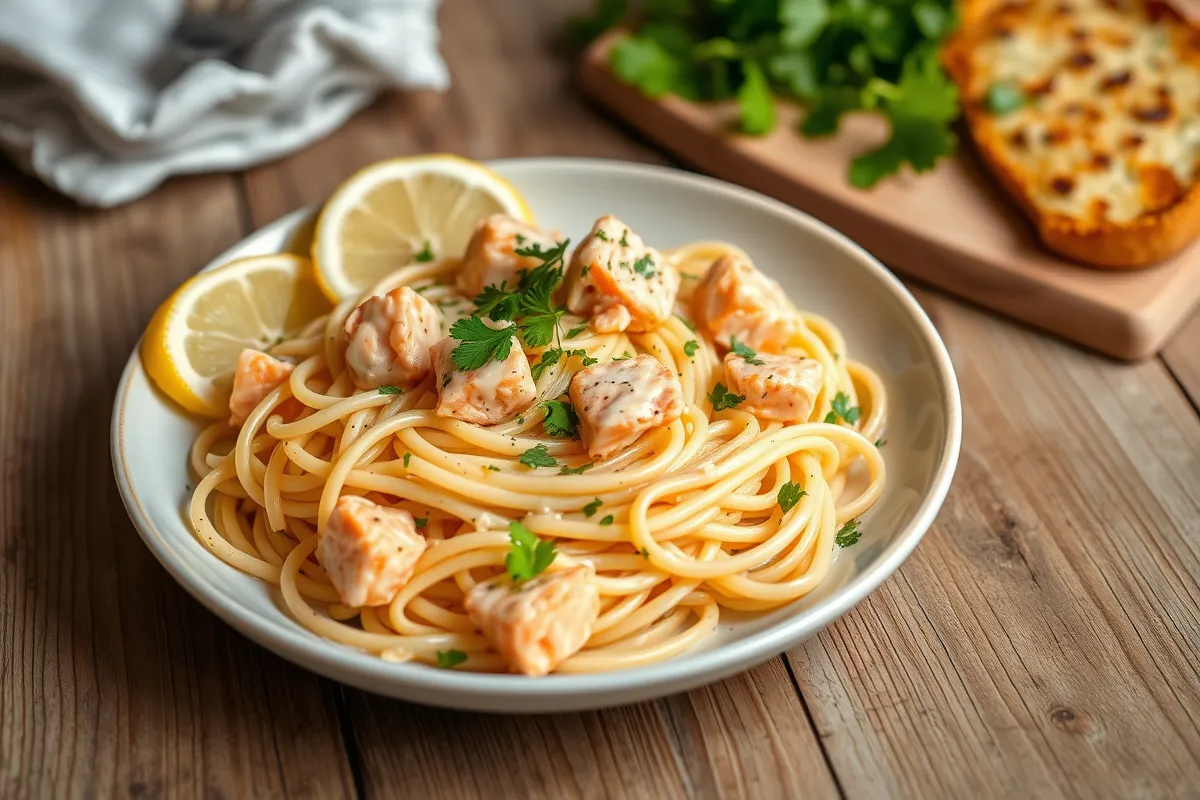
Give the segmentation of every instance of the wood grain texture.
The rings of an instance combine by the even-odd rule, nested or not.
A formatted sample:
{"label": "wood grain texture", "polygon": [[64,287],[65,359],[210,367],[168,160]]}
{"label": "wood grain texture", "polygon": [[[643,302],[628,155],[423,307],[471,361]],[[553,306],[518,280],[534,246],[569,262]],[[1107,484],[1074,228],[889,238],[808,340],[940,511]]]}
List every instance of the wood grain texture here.
{"label": "wood grain texture", "polygon": [[927,174],[896,176],[865,192],[850,185],[846,174],[853,157],[882,145],[888,134],[886,123],[876,115],[852,115],[842,122],[838,136],[809,141],[795,134],[800,112],[793,104],[779,104],[777,128],[763,138],[733,135],[738,115],[735,102],[697,104],[672,95],[653,101],[617,79],[608,68],[608,53],[621,34],[615,33],[593,44],[580,66],[582,87],[596,100],[685,161],[710,174],[774,196],[836,227],[896,269],[986,306],[1119,358],[1140,359],[1157,352],[1200,301],[1200,243],[1148,270],[1106,271],[1073,264],[1041,247],[1030,224],[965,147]]}
{"label": "wood grain texture", "polygon": [[0,797],[114,795],[242,796],[250,785],[263,796],[352,794],[353,784],[342,748],[331,686],[247,642],[185,595],[145,548],[126,517],[112,478],[108,436],[111,403],[121,369],[155,306],[183,279],[243,234],[234,182],[228,177],[176,181],[146,200],[113,212],[81,211],[5,169],[0,178],[0,414]]}
{"label": "wood grain texture", "polygon": [[949,499],[935,526],[898,575],[810,645],[789,656],[833,766],[849,796],[962,797],[1186,797],[1200,784],[1200,588],[1200,426],[1192,409],[1159,361],[1129,367],[1106,362],[937,296],[923,296],[954,356],[965,401],[964,452]]}
{"label": "wood grain texture", "polygon": [[1195,408],[1200,412],[1200,311],[1197,311],[1182,327],[1171,343],[1163,350],[1162,357],[1168,368],[1190,398]]}

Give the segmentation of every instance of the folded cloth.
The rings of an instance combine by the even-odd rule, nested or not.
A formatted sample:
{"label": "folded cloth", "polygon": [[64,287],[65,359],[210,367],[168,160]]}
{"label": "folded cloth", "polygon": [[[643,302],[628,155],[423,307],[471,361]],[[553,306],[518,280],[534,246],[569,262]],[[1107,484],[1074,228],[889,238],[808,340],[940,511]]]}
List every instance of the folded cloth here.
{"label": "folded cloth", "polygon": [[86,205],[111,206],[142,196],[173,174],[235,169],[279,157],[328,134],[386,87],[445,89],[450,79],[437,50],[436,0],[0,0],[0,149],[52,187]]}

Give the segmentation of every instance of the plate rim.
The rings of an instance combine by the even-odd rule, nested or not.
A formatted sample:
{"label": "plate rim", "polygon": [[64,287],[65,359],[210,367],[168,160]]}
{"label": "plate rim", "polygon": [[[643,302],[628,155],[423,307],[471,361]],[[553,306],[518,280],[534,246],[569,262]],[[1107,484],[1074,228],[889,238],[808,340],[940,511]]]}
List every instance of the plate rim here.
{"label": "plate rim", "polygon": [[[961,449],[962,413],[958,382],[949,353],[931,320],[900,280],[866,250],[835,229],[786,204],[735,184],[669,167],[602,158],[540,157],[484,161],[489,168],[598,170],[650,177],[703,192],[715,193],[779,216],[848,255],[874,276],[908,314],[932,358],[946,416],[946,436],[928,489],[913,516],[870,568],[858,574],[839,591],[811,609],[721,647],[644,666],[602,673],[552,675],[532,680],[524,676],[431,670],[425,667],[390,663],[361,651],[325,640],[296,623],[294,630],[242,607],[230,594],[217,591],[206,578],[188,569],[189,556],[175,549],[166,535],[155,526],[133,484],[127,458],[126,409],[135,378],[142,377],[163,403],[170,403],[146,376],[140,358],[141,336],[129,357],[117,388],[110,428],[110,450],[115,479],[128,514],[142,540],[175,581],[195,599],[242,634],[300,667],[372,692],[431,705],[473,710],[535,712],[595,709],[669,695],[721,679],[754,666],[797,645],[848,612],[898,570],[930,528],[950,489]],[[313,213],[317,204],[292,211],[248,234],[196,272],[214,269],[251,238],[285,227],[292,233],[303,218]],[[522,707],[522,701],[547,700],[553,708]]]}

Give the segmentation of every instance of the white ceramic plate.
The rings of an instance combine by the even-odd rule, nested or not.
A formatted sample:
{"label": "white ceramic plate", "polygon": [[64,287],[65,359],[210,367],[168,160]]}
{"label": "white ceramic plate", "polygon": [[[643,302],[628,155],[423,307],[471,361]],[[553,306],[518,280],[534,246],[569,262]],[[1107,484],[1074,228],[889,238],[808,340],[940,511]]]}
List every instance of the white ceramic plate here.
{"label": "white ceramic plate", "polygon": [[[419,665],[391,663],[315,636],[287,616],[277,589],[231,568],[208,553],[193,536],[183,511],[195,478],[188,473],[186,453],[200,425],[165,398],[151,384],[134,350],[119,386],[112,425],[112,453],[117,481],[129,514],[145,542],[174,578],[204,605],[241,632],[285,658],[331,678],[375,692],[422,703],[488,711],[537,712],[591,709],[647,699],[681,691],[742,671],[800,643],[848,611],[898,568],[927,530],[946,495],[957,460],[961,433],[960,401],[951,361],[933,325],[899,281],[861,248],[819,222],[776,201],[723,182],[668,169],[610,161],[554,158],[495,162],[493,166],[525,195],[540,224],[579,237],[600,214],[614,212],[658,248],[704,239],[722,239],[740,244],[763,271],[779,280],[797,305],[831,318],[844,333],[851,356],[879,371],[889,393],[890,416],[883,453],[888,467],[887,490],[861,523],[865,534],[855,547],[838,552],[832,571],[815,592],[770,614],[733,618],[724,613],[717,633],[702,649],[652,666],[595,675],[553,675],[541,678],[442,671]],[[312,212],[304,209],[270,224],[218,258],[209,268],[241,256],[277,252]]]}

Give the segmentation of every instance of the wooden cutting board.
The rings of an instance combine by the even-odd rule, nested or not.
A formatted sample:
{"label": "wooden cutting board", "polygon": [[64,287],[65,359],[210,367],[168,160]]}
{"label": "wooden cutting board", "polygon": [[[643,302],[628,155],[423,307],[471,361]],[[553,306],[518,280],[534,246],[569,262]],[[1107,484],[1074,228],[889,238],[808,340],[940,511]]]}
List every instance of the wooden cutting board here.
{"label": "wooden cutting board", "polygon": [[1200,246],[1194,246],[1170,260],[1145,270],[1101,271],[1070,263],[1040,248],[1032,227],[978,164],[967,143],[930,173],[887,179],[868,192],[852,188],[846,178],[851,158],[885,140],[886,122],[864,114],[845,120],[838,136],[818,141],[807,141],[794,132],[799,110],[781,103],[777,128],[767,137],[753,138],[732,133],[737,111],[732,103],[694,104],[673,95],[654,102],[616,79],[607,67],[608,53],[621,33],[612,33],[593,44],[580,64],[582,86],[588,94],[680,158],[707,173],[775,197],[813,215],[852,238],[892,268],[1003,313],[1119,358],[1138,359],[1157,352],[1200,299]]}

